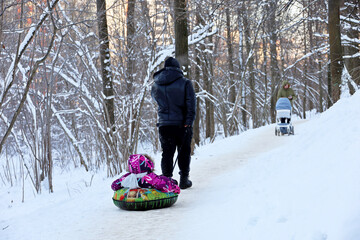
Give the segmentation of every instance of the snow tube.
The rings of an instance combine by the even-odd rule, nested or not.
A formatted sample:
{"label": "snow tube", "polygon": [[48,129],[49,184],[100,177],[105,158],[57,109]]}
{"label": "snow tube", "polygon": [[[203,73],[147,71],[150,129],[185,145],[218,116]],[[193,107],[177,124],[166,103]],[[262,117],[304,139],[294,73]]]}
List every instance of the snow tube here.
{"label": "snow tube", "polygon": [[169,207],[173,205],[177,200],[178,194],[171,192],[166,193],[160,191],[156,189],[148,188],[141,188],[135,189],[123,188],[114,192],[113,201],[116,206],[122,209],[127,210],[148,210]]}

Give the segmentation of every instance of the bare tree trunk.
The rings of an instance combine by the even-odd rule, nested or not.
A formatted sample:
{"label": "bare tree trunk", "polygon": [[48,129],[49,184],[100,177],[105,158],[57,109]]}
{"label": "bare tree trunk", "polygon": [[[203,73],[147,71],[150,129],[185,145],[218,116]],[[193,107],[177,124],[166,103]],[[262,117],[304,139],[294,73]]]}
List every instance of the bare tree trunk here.
{"label": "bare tree trunk", "polygon": [[128,1],[127,10],[127,47],[127,78],[126,80],[127,84],[126,83],[127,88],[126,91],[129,95],[132,91],[132,86],[134,81],[135,67],[135,51],[134,47],[135,47],[134,41],[135,29],[135,17],[134,19],[135,11],[135,6],[136,0],[130,0]]}
{"label": "bare tree trunk", "polygon": [[[51,192],[53,192],[52,176],[53,166],[52,152],[51,129],[51,125],[52,109],[51,111],[53,92],[52,94],[53,88],[53,76],[51,73],[49,81],[47,78],[48,77],[44,77],[47,83],[45,102],[45,114],[44,118],[45,124],[45,135],[43,140],[44,144],[44,153],[43,151],[44,159],[44,164],[46,167],[46,175],[48,176],[49,190]],[[46,70],[45,73],[46,75]]]}
{"label": "bare tree trunk", "polygon": [[[308,63],[308,59],[304,60],[304,65],[303,84],[304,82],[303,91],[303,104],[302,102],[303,108],[303,119],[306,119],[307,100],[307,96],[308,80]],[[305,55],[307,50],[306,43],[306,42],[304,42],[305,50]]]}
{"label": "bare tree trunk", "polygon": [[175,12],[175,57],[179,62],[183,69],[184,73],[184,74],[187,78],[191,77],[189,75],[189,66],[188,43],[188,30],[187,13],[187,9],[186,0],[175,0],[174,4]]}
{"label": "bare tree trunk", "polygon": [[243,24],[245,28],[244,30],[245,36],[245,43],[247,56],[245,57],[249,60],[247,65],[249,70],[249,77],[250,97],[251,110],[252,120],[252,124],[255,129],[258,125],[257,114],[256,101],[255,86],[254,65],[254,59],[253,54],[251,48],[251,39],[249,26],[248,21],[247,22],[248,17],[245,4],[243,2],[242,8]]}
{"label": "bare tree trunk", "polygon": [[[350,74],[354,82],[360,87],[360,57],[352,57],[345,60],[345,63]],[[359,12],[360,8],[359,4],[360,4],[359,0],[351,0],[344,3],[347,5],[346,12],[347,13],[346,17],[350,17],[352,19],[358,19],[357,13]],[[357,30],[358,24],[353,21],[348,21],[345,19],[346,23],[350,26],[346,31],[347,35],[350,39],[359,39],[359,30]],[[345,52],[346,50],[346,55],[355,56],[360,53],[359,44],[354,43],[349,43],[349,45],[344,47]],[[350,94],[354,94],[355,90],[351,84],[349,83]]]}
{"label": "bare tree trunk", "polygon": [[116,148],[115,139],[113,133],[115,130],[114,102],[114,94],[110,60],[109,39],[108,28],[106,16],[106,0],[97,0],[97,12],[98,22],[99,42],[99,46],[101,66],[101,71],[103,86],[103,93],[105,97],[104,102],[105,124],[107,131],[106,141],[107,141],[109,147],[106,151],[107,155],[108,175],[111,176],[118,170],[114,169],[114,173],[113,174],[111,166],[117,159],[116,153]]}
{"label": "bare tree trunk", "polygon": [[231,34],[232,33],[231,28],[230,14],[229,5],[226,9],[226,24],[227,36],[226,40],[227,46],[228,56],[227,60],[229,69],[229,85],[230,89],[229,94],[229,102],[233,104],[235,103],[236,93],[235,94],[234,74],[233,55],[233,50]]}
{"label": "bare tree trunk", "polygon": [[[214,106],[213,102],[209,99],[210,96],[205,99],[206,117],[206,138],[210,138],[211,141],[214,140],[215,134],[215,127],[214,110]],[[205,66],[204,77],[205,87],[208,94],[213,95],[213,84],[212,80],[213,74],[213,62],[211,54],[206,54],[205,57]],[[209,42],[212,43],[212,37],[211,36]],[[212,50],[212,44],[211,45],[211,49],[209,50]]]}
{"label": "bare tree trunk", "polygon": [[[189,55],[188,36],[188,32],[187,9],[187,0],[175,0],[174,4],[175,20],[175,57],[179,62],[183,70],[185,77],[190,78],[190,74],[189,72],[190,68],[189,63]],[[193,137],[191,145],[192,149],[192,154],[195,146],[195,140]],[[199,128],[195,128],[194,130],[199,131]],[[196,118],[200,118],[197,115]]]}
{"label": "bare tree trunk", "polygon": [[340,22],[340,0],[329,0],[329,5],[328,20],[329,18],[328,27],[329,32],[330,50],[330,65],[331,73],[332,93],[333,103],[337,102],[340,98],[340,91],[341,79],[343,68],[342,48],[341,45]]}
{"label": "bare tree trunk", "polygon": [[53,166],[52,151],[51,130],[51,113],[52,95],[51,90],[52,92],[52,87],[50,87],[50,95],[48,92],[48,97],[46,107],[46,126],[45,133],[46,133],[44,141],[44,155],[47,167],[47,171],[49,187],[49,191],[53,193],[52,174]]}
{"label": "bare tree trunk", "polygon": [[276,47],[277,37],[276,30],[277,32],[276,16],[275,12],[277,7],[277,2],[270,1],[268,10],[270,14],[269,23],[268,21],[268,26],[270,37],[270,55],[271,77],[271,101],[270,106],[271,118],[271,122],[275,124],[275,108],[277,97],[277,93],[276,91],[280,83],[280,76],[277,57],[277,51]]}
{"label": "bare tree trunk", "polygon": [[[235,107],[236,96],[235,79],[234,74],[233,53],[233,44],[231,34],[232,34],[231,25],[230,12],[229,7],[230,9],[230,5],[229,4],[226,8],[225,12],[226,16],[226,28],[227,36],[226,34],[227,52],[228,54],[227,59],[229,75],[228,85],[229,87],[229,94],[228,101],[230,104],[229,106],[225,105],[225,111],[232,110],[230,109]],[[235,116],[228,121],[228,131],[229,135],[233,135],[236,133],[238,125],[236,120],[236,116],[234,115]],[[223,121],[227,121],[226,119],[227,117],[227,113],[223,116],[226,117]],[[234,108],[233,111],[235,110]]]}
{"label": "bare tree trunk", "polygon": [[[200,90],[199,86],[201,77],[202,62],[200,58],[201,51],[200,51],[199,47],[195,45],[195,59],[196,63],[194,75],[196,82],[194,87],[195,93],[198,93]],[[193,133],[194,143],[199,146],[200,142],[200,102],[200,98],[198,98],[196,104],[197,104],[196,109],[196,116],[194,124]],[[201,11],[201,7],[198,3],[196,6],[197,11],[196,18],[196,24],[199,25],[203,22],[199,14]]]}
{"label": "bare tree trunk", "polygon": [[4,46],[2,40],[3,24],[4,14],[3,10],[4,12],[4,1],[6,0],[0,0],[0,56],[1,54],[2,49]]}
{"label": "bare tree trunk", "polygon": [[223,127],[224,133],[225,138],[228,137],[228,131],[229,133],[228,127],[229,129],[227,118],[227,111],[225,103],[221,103],[220,106],[220,111],[221,119]]}
{"label": "bare tree trunk", "polygon": [[136,122],[137,115],[141,113],[137,111],[140,111],[141,107],[138,109],[134,109],[133,87],[134,81],[135,81],[134,76],[136,73],[135,64],[136,62],[134,37],[135,33],[135,8],[136,0],[129,0],[127,6],[127,19],[126,17],[127,27],[126,51],[127,59],[127,72],[125,82],[126,80],[126,90],[125,92],[129,98],[130,103],[129,107],[131,110],[127,112],[127,116],[125,120],[125,126],[128,126],[125,131],[125,136],[124,141],[128,140],[128,146],[124,146],[125,151],[123,153],[124,157],[127,158],[133,152],[136,147],[137,142],[136,135],[137,128],[140,124]]}
{"label": "bare tree trunk", "polygon": [[[322,72],[322,63],[323,61],[321,57],[321,53],[319,52],[318,51],[316,58],[317,56],[318,72],[318,76],[319,94],[319,101],[318,110],[320,113],[323,112],[324,108],[324,98],[323,81],[324,83]],[[316,32],[320,32],[321,30],[320,26],[319,21],[316,21],[315,26],[315,30]],[[320,36],[316,36],[315,38],[316,40],[315,44],[317,45],[321,45]]]}
{"label": "bare tree trunk", "polygon": [[244,13],[244,6],[245,2],[243,2],[243,7],[238,9],[237,15],[238,15],[239,38],[239,69],[240,87],[239,92],[240,90],[240,95],[241,101],[240,99],[241,111],[241,120],[243,128],[247,129],[248,127],[246,105],[246,95],[245,78],[243,78],[243,71],[244,73],[246,67],[246,63],[244,61],[244,54],[243,39],[245,28],[247,27],[243,21],[244,17],[243,15]]}
{"label": "bare tree trunk", "polygon": [[[303,119],[306,119],[306,114],[307,98],[308,76],[308,67],[309,61],[310,60],[306,59],[304,61],[304,68],[303,73],[304,71],[303,78],[303,82],[304,86],[303,93]],[[308,50],[307,41],[307,37],[305,33],[303,38],[304,50],[304,56],[307,54]],[[309,28],[306,24],[305,20],[303,23],[303,27],[306,34],[306,29],[309,30]],[[306,19],[306,11],[303,11],[303,18]],[[308,4],[304,1],[306,0],[303,0],[303,5],[304,7]]]}
{"label": "bare tree trunk", "polygon": [[[327,108],[330,108],[333,104],[332,95],[331,97],[332,89],[332,82],[331,78],[332,80],[331,71],[331,63],[329,63],[327,67]],[[329,57],[330,59],[330,56]]]}
{"label": "bare tree trunk", "polygon": [[[310,51],[313,51],[314,47],[313,21],[308,21],[307,28],[308,28],[309,36],[309,43]],[[316,66],[315,59],[316,55],[312,55],[308,60],[308,67],[311,72],[316,72]],[[314,101],[308,98],[311,96],[307,96],[308,102],[308,106],[306,105],[303,107],[306,108],[308,107],[309,110],[312,110],[314,107]],[[308,14],[308,16],[310,19],[313,15],[313,10],[314,6],[309,3]],[[310,76],[305,80],[307,81],[306,84],[307,86],[311,87],[313,86],[312,81],[308,80],[312,77]],[[309,92],[311,91],[310,89]]]}
{"label": "bare tree trunk", "polygon": [[[200,101],[201,101],[200,98],[198,98],[196,104],[196,117],[194,122],[193,131],[193,135],[194,143],[199,146],[200,144]],[[195,93],[198,93],[200,88],[199,87],[200,75],[200,71],[199,66],[201,66],[200,58],[197,55],[196,57],[196,63],[195,72],[194,76],[197,81],[194,83],[194,87]],[[197,52],[199,51],[198,50],[194,50]],[[198,55],[199,53],[196,54]]]}
{"label": "bare tree trunk", "polygon": [[[265,91],[264,96],[264,112],[263,116],[266,122],[267,124],[268,122],[269,117],[268,113],[269,109],[267,99],[268,101],[268,79],[267,66],[268,62],[267,51],[267,43],[265,38],[263,38],[263,64],[264,80],[265,88],[264,86]],[[265,31],[265,26],[263,29],[264,33]]]}
{"label": "bare tree trunk", "polygon": [[107,21],[106,16],[106,0],[97,0],[98,28],[99,33],[100,51],[101,71],[102,75],[103,87],[103,92],[105,96],[105,115],[106,123],[108,130],[113,129],[115,121],[114,118],[114,94],[113,87],[112,76],[110,68],[111,64],[110,63],[109,38]]}
{"label": "bare tree trunk", "polygon": [[321,114],[322,113],[324,109],[323,104],[324,106],[324,99],[323,101],[324,96],[323,85],[322,66],[322,64],[320,58],[318,58],[318,76],[319,92],[319,103],[318,110]]}

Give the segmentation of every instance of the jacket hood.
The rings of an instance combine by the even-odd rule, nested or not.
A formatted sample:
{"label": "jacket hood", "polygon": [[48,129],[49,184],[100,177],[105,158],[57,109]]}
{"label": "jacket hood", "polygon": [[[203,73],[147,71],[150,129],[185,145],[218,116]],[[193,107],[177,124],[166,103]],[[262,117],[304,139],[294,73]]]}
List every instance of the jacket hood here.
{"label": "jacket hood", "polygon": [[154,74],[154,80],[156,84],[161,85],[167,85],[182,77],[183,77],[183,73],[180,68],[176,67],[165,67]]}
{"label": "jacket hood", "polygon": [[141,154],[135,154],[130,156],[128,160],[129,172],[132,173],[137,174],[141,173],[152,172],[154,169],[154,162],[148,157]]}
{"label": "jacket hood", "polygon": [[180,64],[179,64],[178,60],[172,57],[170,57],[166,59],[165,62],[164,67],[175,67],[180,68]]}
{"label": "jacket hood", "polygon": [[285,79],[282,83],[282,87],[284,87],[287,83],[290,87],[290,83],[286,80]]}

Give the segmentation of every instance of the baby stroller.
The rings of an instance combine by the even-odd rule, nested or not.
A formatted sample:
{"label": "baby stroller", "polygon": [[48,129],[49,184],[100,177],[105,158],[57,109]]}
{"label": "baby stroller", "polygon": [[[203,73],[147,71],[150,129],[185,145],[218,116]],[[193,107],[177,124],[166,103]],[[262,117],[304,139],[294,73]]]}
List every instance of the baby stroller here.
{"label": "baby stroller", "polygon": [[294,135],[294,127],[292,126],[291,117],[291,113],[292,107],[289,99],[287,98],[279,98],[276,104],[276,120],[275,135],[279,136],[282,135],[286,134],[290,135]]}

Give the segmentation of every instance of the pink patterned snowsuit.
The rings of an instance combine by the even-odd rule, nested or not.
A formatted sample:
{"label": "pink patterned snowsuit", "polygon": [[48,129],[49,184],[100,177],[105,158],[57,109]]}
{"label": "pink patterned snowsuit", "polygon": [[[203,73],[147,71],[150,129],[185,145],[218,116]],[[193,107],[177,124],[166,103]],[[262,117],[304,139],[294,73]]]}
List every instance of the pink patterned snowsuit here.
{"label": "pink patterned snowsuit", "polygon": [[125,185],[124,183],[129,181],[129,178],[136,178],[137,182],[137,187],[144,188],[154,188],[159,190],[163,192],[173,192],[179,194],[180,190],[179,186],[171,179],[165,176],[159,176],[151,171],[155,170],[154,169],[154,163],[143,155],[139,154],[135,154],[130,156],[128,160],[129,172],[119,178],[112,183],[111,188],[115,191],[120,189],[126,187],[127,183]]}

